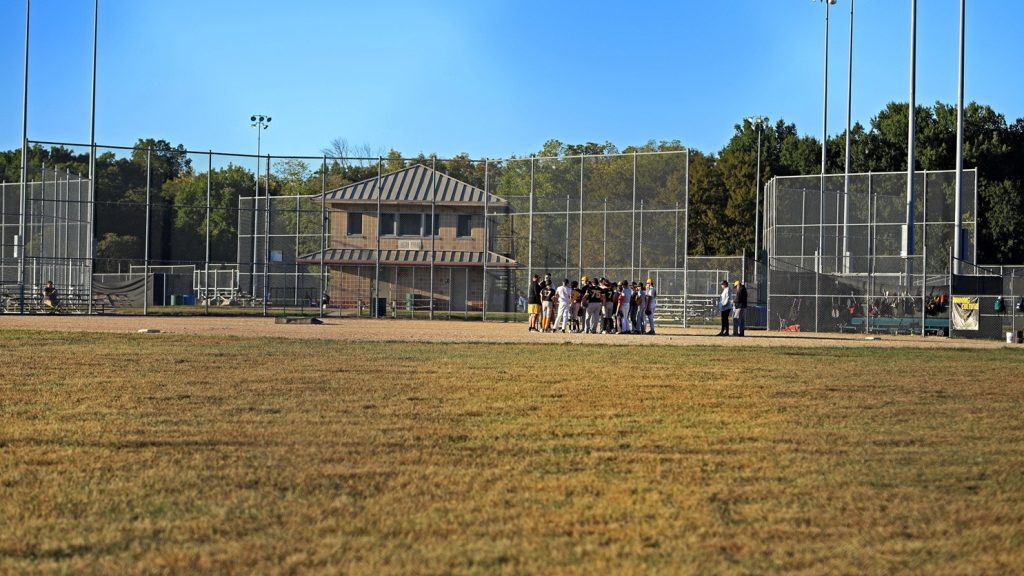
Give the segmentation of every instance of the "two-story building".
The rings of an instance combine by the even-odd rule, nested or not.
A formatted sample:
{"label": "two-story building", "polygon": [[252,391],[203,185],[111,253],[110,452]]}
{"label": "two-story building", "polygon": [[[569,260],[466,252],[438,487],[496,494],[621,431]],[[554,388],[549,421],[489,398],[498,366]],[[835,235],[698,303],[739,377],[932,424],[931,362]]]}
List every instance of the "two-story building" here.
{"label": "two-story building", "polygon": [[375,296],[373,284],[379,270],[380,285],[375,297],[386,299],[389,311],[428,310],[432,299],[435,311],[475,311],[483,309],[486,273],[488,310],[499,311],[509,308],[511,299],[506,293],[510,271],[518,266],[514,259],[491,251],[485,228],[485,209],[491,213],[508,209],[508,203],[501,198],[427,167],[417,164],[401,170],[325,192],[325,203],[330,213],[330,245],[322,256],[318,251],[299,258],[299,264],[319,265],[322,260],[329,271],[329,292],[332,304],[347,309],[370,305]]}

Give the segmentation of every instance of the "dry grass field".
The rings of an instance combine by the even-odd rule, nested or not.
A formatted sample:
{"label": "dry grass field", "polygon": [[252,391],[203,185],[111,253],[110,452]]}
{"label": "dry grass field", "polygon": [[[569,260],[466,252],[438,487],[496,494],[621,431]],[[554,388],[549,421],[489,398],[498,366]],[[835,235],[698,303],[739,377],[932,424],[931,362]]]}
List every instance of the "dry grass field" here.
{"label": "dry grass field", "polygon": [[596,336],[576,342],[544,335],[529,342],[438,343],[188,334],[49,332],[16,329],[4,318],[0,337],[0,573],[350,573],[354,574],[533,573],[933,573],[1020,574],[1024,570],[1024,353],[1014,349],[943,349],[820,345],[706,345],[699,337],[677,346],[601,346]]}

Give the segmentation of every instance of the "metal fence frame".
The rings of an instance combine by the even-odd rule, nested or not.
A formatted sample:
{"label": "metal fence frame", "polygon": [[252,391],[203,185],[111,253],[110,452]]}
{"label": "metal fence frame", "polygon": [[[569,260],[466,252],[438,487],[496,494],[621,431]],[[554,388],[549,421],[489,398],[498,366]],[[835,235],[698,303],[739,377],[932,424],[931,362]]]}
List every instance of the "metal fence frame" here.
{"label": "metal fence frame", "polygon": [[[906,172],[849,174],[854,185],[849,187],[844,174],[829,175],[825,181],[834,183],[821,195],[821,176],[776,177],[765,186],[764,238],[762,248],[767,254],[768,329],[796,326],[814,331],[855,330],[925,334],[938,331],[942,319],[927,316],[928,301],[940,289],[948,295],[950,256],[946,247],[937,252],[929,246],[929,230],[937,230],[940,245],[954,227],[954,220],[929,218],[930,214],[948,214],[954,209],[955,199],[947,198],[955,171],[917,171],[921,192],[915,207],[915,228],[921,228],[920,241],[908,257],[905,246],[895,241],[905,230],[905,206]],[[964,231],[973,256],[976,252],[977,192],[977,171],[965,171],[965,179],[971,179],[972,199],[965,207]],[[860,203],[862,219],[852,222],[850,206]],[[933,205],[929,206],[929,183],[938,187],[931,193]],[[802,303],[809,302],[814,314],[808,314]],[[791,196],[802,192],[798,205]],[[817,254],[818,246],[827,248],[825,254]],[[825,243],[826,230],[835,234]],[[889,198],[888,204],[880,204],[879,197]],[[937,208],[934,204],[936,197],[943,200]],[[849,234],[851,226],[861,233]],[[860,202],[850,202],[856,194]]]}
{"label": "metal fence frame", "polygon": [[[392,291],[384,296],[392,303],[389,316],[447,316],[512,319],[532,273],[550,272],[557,280],[585,275],[634,280],[655,277],[662,299],[663,321],[672,319],[671,308],[682,325],[699,324],[693,310],[714,294],[697,286],[711,273],[745,281],[756,309],[751,325],[775,329],[787,320],[783,298],[813,298],[815,330],[834,322],[821,320],[824,313],[833,318],[841,295],[826,287],[842,282],[863,285],[856,297],[868,311],[878,298],[891,297],[892,286],[900,286],[916,317],[926,306],[930,291],[943,287],[942,276],[932,264],[949,258],[922,250],[917,274],[910,278],[889,276],[875,264],[886,259],[909,259],[894,254],[843,254],[829,271],[818,258],[778,253],[776,236],[779,216],[778,187],[799,177],[775,178],[764,186],[762,259],[689,255],[689,153],[678,151],[475,160],[423,158],[401,159],[405,163],[468,162],[473,185],[508,202],[499,208],[485,203],[481,211],[486,249],[518,260],[519,268],[505,272],[483,265],[480,299],[470,296],[468,276],[460,276],[468,288],[454,291],[455,272],[437,272],[432,240],[426,300],[408,303],[409,294]],[[153,273],[174,274],[169,267],[190,266],[187,282],[204,314],[209,314],[211,304],[240,303],[259,308],[262,315],[308,308],[322,314],[318,297],[329,290],[326,265],[306,266],[296,263],[299,253],[318,246],[321,255],[330,244],[330,215],[324,202],[330,162],[375,169],[378,187],[390,159],[379,157],[283,156],[184,151],[192,158],[206,158],[205,199],[191,205],[157,204],[154,199],[160,185],[151,185],[152,149],[97,145],[97,149],[145,154],[145,201],[132,205],[138,214],[145,214],[144,250],[129,261],[148,283]],[[110,208],[97,201],[92,185],[80,176],[44,167],[30,184],[26,215],[12,209],[20,199],[19,184],[5,184],[0,214],[0,270],[10,295],[12,284],[34,294],[40,282],[10,282],[8,272],[23,266],[30,270],[49,258],[53,274],[67,292],[88,293],[88,312],[92,311],[91,283],[71,276],[99,274],[94,242],[66,243],[59,254],[51,242],[52,254],[15,254],[19,244],[32,248],[32,238],[11,239],[12,229],[32,231],[38,218],[79,223],[75,237],[93,228],[96,214]],[[168,231],[151,230],[151,224],[173,220],[189,210],[204,227],[201,247],[205,257],[184,261],[153,256],[152,240]],[[255,162],[259,168],[254,195],[240,197],[234,209],[211,205],[211,178],[215,160]],[[269,191],[274,161],[317,162],[320,178],[317,186],[315,163],[303,194],[273,196]],[[236,227],[234,262],[211,257],[211,223],[215,212],[253,223],[251,228]],[[382,264],[378,244],[369,297],[378,298],[382,281],[402,275],[400,266]],[[828,227],[839,226],[840,194],[834,190],[836,222],[805,222],[819,211],[806,209],[799,237],[812,238]],[[1023,291],[1020,269],[1008,269],[1005,292],[1012,305]],[[952,226],[951,222],[929,222],[927,185],[931,176],[947,172],[922,172],[925,205],[917,226]],[[851,258],[871,257],[872,265],[863,278],[847,270]],[[50,210],[36,210],[32,200],[33,190],[50,190]],[[291,293],[280,306],[265,296],[268,287],[276,295],[286,283]],[[975,233],[978,174],[974,174],[974,207],[964,225]],[[278,243],[289,246],[293,260],[275,263]],[[787,275],[800,278],[802,288],[792,295],[785,285]],[[279,230],[281,213],[291,211],[290,230]],[[487,305],[494,293],[503,294],[499,311]],[[870,221],[866,226],[873,236],[879,225],[892,226],[898,223]],[[927,319],[923,314],[912,332],[927,333]],[[869,199],[873,179],[889,176],[876,174],[850,176],[867,178]],[[1016,331],[1015,309],[1005,315],[1010,329]],[[808,191],[819,190],[819,177],[809,176]],[[83,144],[35,142],[31,143],[88,148]],[[142,305],[142,314],[155,313],[147,302]],[[874,330],[870,314],[862,329]],[[470,300],[483,303],[471,314]],[[378,313],[369,306],[354,313]],[[452,302],[457,291],[466,302]],[[447,282],[449,292],[437,288]]]}

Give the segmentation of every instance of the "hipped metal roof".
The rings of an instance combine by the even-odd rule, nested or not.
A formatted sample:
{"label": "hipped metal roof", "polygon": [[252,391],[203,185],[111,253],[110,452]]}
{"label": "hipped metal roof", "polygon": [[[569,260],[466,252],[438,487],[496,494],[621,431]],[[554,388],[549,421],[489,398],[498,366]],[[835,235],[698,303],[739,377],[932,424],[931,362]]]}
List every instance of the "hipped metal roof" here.
{"label": "hipped metal roof", "polygon": [[[414,203],[429,204],[433,202],[444,205],[483,205],[485,191],[420,164],[418,164],[380,176],[381,203]],[[377,203],[378,178],[374,177],[363,181],[351,184],[326,192],[326,201],[331,202],[362,203]],[[488,204],[496,206],[507,206],[507,201],[489,193]]]}
{"label": "hipped metal roof", "polygon": [[[504,256],[491,252],[411,250],[380,250],[380,263],[386,265],[429,266],[433,257],[433,265],[438,266],[486,267],[503,268],[514,268],[518,266],[516,261]],[[334,265],[364,265],[376,263],[375,249],[327,249],[324,253],[324,263]],[[301,256],[298,260],[298,264],[311,264],[315,265],[320,263],[320,251]]]}

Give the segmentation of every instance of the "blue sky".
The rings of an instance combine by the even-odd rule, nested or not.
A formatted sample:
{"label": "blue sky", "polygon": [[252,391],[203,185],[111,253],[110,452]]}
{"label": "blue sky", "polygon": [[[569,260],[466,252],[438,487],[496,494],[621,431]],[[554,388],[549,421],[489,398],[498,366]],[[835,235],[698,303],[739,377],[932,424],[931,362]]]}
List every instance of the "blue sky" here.
{"label": "blue sky", "polygon": [[[824,5],[812,0],[761,0],[646,2],[405,2],[229,0],[100,0],[97,105],[97,142],[129,146],[141,137],[162,138],[195,150],[255,153],[256,133],[247,120],[252,113],[270,114],[274,120],[264,136],[264,154],[317,155],[334,137],[408,155],[469,153],[473,157],[528,155],[552,137],[570,143],[611,141],[620,147],[672,138],[709,153],[721,149],[742,117],[757,114],[796,123],[800,132],[821,137]],[[34,140],[88,142],[92,0],[34,0],[32,8],[28,136]],[[890,100],[907,101],[909,81],[910,0],[860,0],[856,2],[853,117],[864,124]],[[968,1],[967,99],[989,104],[1012,121],[1024,115],[1024,75],[1020,75],[1024,38],[1014,30],[1024,19],[1024,3],[1001,0]],[[956,102],[958,0],[919,1],[917,103]],[[25,0],[0,1],[0,150],[20,145]],[[829,133],[840,133],[845,127],[849,0],[841,0],[831,9]]]}

